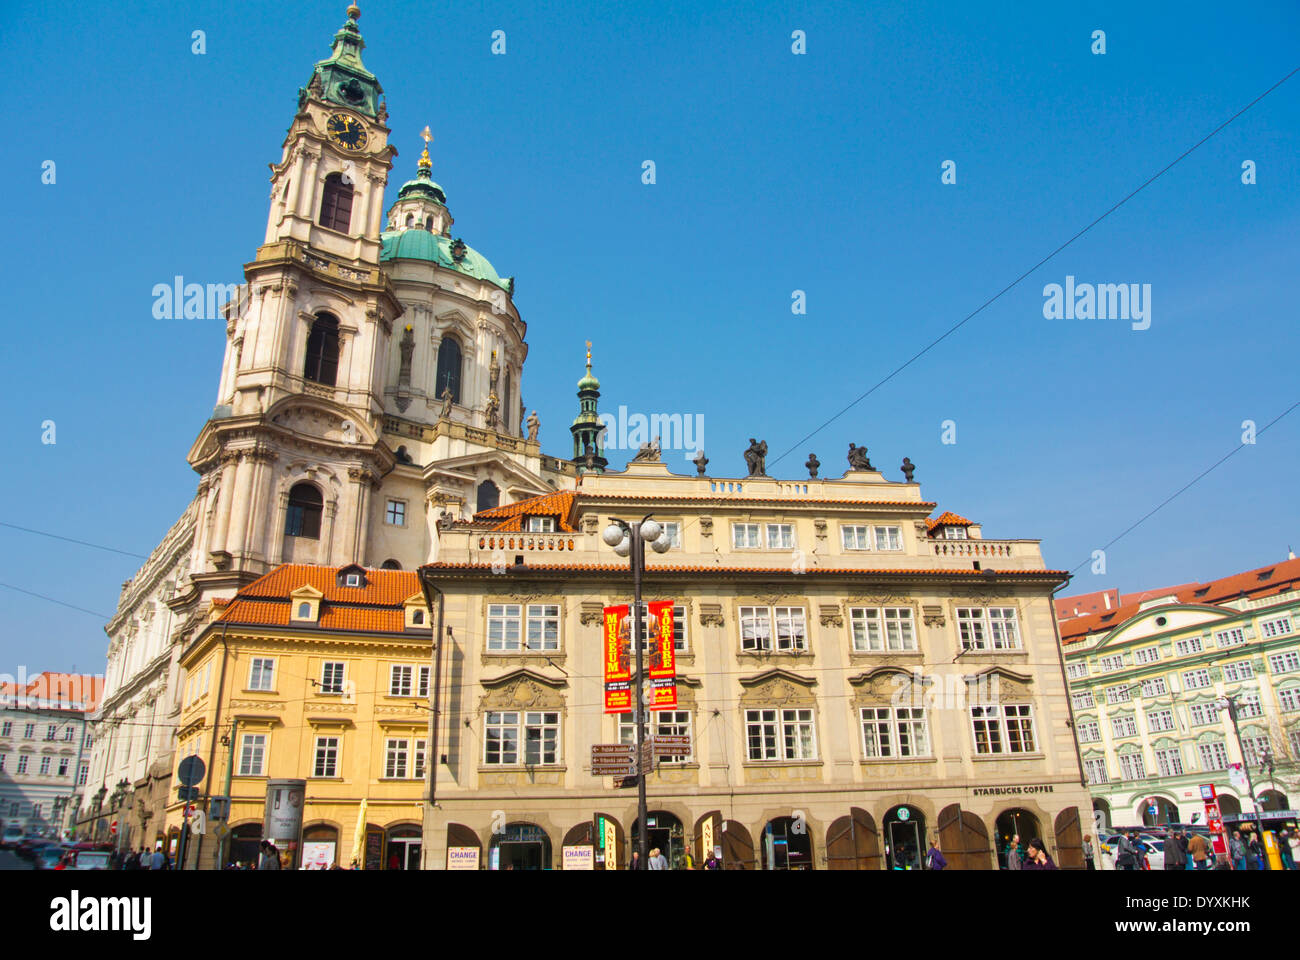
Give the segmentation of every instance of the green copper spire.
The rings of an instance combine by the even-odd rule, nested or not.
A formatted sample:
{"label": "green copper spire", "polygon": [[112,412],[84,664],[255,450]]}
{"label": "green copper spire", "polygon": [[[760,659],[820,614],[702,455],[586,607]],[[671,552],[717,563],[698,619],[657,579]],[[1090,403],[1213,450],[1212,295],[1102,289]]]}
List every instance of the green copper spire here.
{"label": "green copper spire", "polygon": [[354,4],[347,8],[348,19],[335,35],[331,56],[316,64],[308,87],[300,93],[300,100],[312,96],[353,109],[368,116],[379,118],[381,123],[379,97],[383,92],[375,76],[366,69],[360,56],[365,45],[357,25],[360,15],[360,9]]}
{"label": "green copper spire", "polygon": [[603,473],[608,462],[603,455],[602,433],[604,426],[597,412],[600,382],[592,373],[591,342],[587,340],[586,373],[578,383],[578,397],[580,401],[580,411],[570,427],[574,442],[574,461],[578,467],[578,473]]}

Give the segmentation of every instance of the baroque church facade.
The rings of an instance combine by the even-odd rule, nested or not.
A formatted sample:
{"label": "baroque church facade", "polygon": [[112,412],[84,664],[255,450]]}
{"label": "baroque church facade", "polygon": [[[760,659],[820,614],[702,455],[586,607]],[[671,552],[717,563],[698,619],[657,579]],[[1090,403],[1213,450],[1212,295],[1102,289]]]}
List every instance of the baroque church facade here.
{"label": "baroque church facade", "polygon": [[220,601],[282,562],[412,569],[437,557],[439,527],[498,505],[574,487],[579,470],[573,461],[543,455],[520,398],[527,328],[514,303],[514,279],[500,277],[487,259],[456,236],[445,190],[433,180],[427,140],[413,179],[404,182],[386,212],[383,197],[396,158],[381,84],[363,63],[358,8],[352,5],[327,57],[314,65],[271,173],[270,203],[263,242],[244,269],[246,282],[225,308],[227,340],[213,412],[186,457],[200,478],[194,498],[133,579],[124,584],[108,633],[107,686],[81,820],[103,821],[115,788],[127,781],[122,815],[138,832],[163,811],[173,758],[165,720],[176,715],[180,649]]}

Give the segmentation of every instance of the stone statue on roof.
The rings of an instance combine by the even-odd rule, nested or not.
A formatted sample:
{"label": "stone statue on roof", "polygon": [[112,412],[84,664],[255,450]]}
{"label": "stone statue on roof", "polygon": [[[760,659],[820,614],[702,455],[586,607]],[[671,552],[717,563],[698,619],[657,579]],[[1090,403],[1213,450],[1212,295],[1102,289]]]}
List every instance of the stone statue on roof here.
{"label": "stone statue on roof", "polygon": [[850,443],[847,458],[851,470],[856,471],[870,471],[874,469],[871,464],[867,456],[867,447],[857,447],[854,443]]}
{"label": "stone statue on roof", "polygon": [[745,450],[744,455],[748,468],[750,477],[765,477],[765,460],[768,449],[766,441],[759,442],[754,438],[750,438],[750,446]]}

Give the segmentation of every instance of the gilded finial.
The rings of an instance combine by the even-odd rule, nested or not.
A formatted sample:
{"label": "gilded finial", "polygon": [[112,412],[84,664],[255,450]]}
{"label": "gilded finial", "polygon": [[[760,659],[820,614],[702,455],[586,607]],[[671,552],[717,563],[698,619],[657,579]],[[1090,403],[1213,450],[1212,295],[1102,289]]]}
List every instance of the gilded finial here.
{"label": "gilded finial", "polygon": [[586,352],[586,364],[589,369],[592,362],[592,357],[591,350],[592,342],[587,339],[586,344],[587,351]]}
{"label": "gilded finial", "polygon": [[361,13],[359,7],[354,3],[348,6],[346,13],[349,19],[356,21],[358,21]]}
{"label": "gilded finial", "polygon": [[425,146],[418,162],[418,169],[425,172],[430,171],[432,166],[428,146],[429,142],[433,139],[429,126],[426,126],[420,135],[425,140]]}

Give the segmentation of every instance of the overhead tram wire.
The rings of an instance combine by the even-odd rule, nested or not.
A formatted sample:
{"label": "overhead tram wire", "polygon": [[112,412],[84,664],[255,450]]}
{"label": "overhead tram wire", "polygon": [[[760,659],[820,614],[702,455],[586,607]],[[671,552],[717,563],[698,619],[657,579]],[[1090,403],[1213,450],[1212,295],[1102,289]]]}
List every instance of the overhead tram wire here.
{"label": "overhead tram wire", "polygon": [[147,560],[149,555],[93,543],[48,532],[25,527],[0,520],[0,527],[5,527],[36,535],[64,541],[105,551]]}
{"label": "overhead tram wire", "polygon": [[771,461],[774,465],[797,449],[911,365],[1043,266],[1196,150],[1300,71],[1298,66],[1291,71],[1149,178],[991,297],[838,412]]}
{"label": "overhead tram wire", "polygon": [[[1099,549],[1105,551],[1162,509],[1241,450],[1247,444],[1239,443],[1234,448],[1172,494],[1166,498],[1119,534]],[[1256,438],[1300,406],[1300,400],[1298,400],[1262,428],[1256,431]],[[1071,576],[1092,562],[1092,557],[1070,570]]]}

